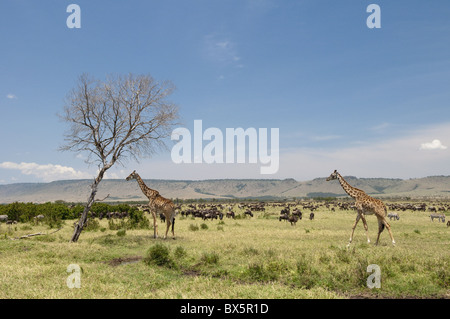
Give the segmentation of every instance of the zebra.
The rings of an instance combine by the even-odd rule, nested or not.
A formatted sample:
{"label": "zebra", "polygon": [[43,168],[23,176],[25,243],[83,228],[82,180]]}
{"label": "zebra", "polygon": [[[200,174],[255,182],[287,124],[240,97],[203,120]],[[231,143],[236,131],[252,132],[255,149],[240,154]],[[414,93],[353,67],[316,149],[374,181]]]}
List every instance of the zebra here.
{"label": "zebra", "polygon": [[431,221],[434,221],[434,218],[436,218],[440,220],[441,222],[445,223],[445,215],[434,214],[430,214],[430,217]]}
{"label": "zebra", "polygon": [[399,220],[400,218],[398,214],[396,213],[390,213],[386,216],[389,217],[389,218],[391,221],[393,217],[394,220]]}

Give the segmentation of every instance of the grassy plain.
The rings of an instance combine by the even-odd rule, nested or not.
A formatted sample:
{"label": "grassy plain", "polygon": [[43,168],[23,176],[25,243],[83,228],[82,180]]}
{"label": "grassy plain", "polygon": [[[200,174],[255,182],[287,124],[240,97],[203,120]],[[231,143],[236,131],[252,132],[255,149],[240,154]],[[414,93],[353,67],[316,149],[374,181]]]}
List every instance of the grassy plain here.
{"label": "grassy plain", "polygon": [[[44,225],[16,224],[9,229],[4,223],[0,229],[0,298],[256,298],[383,298],[450,298],[450,229],[443,223],[430,221],[428,212],[400,212],[400,220],[390,222],[397,245],[392,247],[387,230],[382,233],[379,245],[367,244],[362,223],[358,224],[352,245],[346,248],[355,216],[353,211],[331,211],[324,207],[315,212],[315,220],[304,218],[294,226],[278,219],[280,208],[268,206],[265,212],[255,212],[254,218],[246,217],[237,209],[240,219],[206,220],[177,216],[175,229],[176,239],[152,239],[153,230],[109,230],[107,220],[100,221],[100,229],[93,231],[83,231],[78,243],[69,243],[73,221],[65,221],[62,229],[54,234],[37,236],[16,240],[10,239],[27,234],[53,231]],[[367,279],[372,273],[366,271],[369,264],[379,265],[381,272],[381,288],[367,288]],[[67,279],[70,274],[66,270],[70,264],[80,265],[81,288],[68,288]],[[369,234],[373,243],[377,233],[377,224],[375,216],[367,216]],[[165,226],[159,222],[159,234],[164,234]]]}

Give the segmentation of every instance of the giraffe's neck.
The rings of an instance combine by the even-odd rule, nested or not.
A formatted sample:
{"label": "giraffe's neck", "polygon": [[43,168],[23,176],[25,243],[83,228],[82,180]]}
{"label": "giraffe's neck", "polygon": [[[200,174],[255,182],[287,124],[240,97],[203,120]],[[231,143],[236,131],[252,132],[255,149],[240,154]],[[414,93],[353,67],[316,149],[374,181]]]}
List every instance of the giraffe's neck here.
{"label": "giraffe's neck", "polygon": [[347,194],[353,198],[355,198],[356,199],[361,192],[360,190],[353,187],[347,182],[345,180],[338,172],[338,179],[342,187]]}
{"label": "giraffe's neck", "polygon": [[140,177],[137,173],[136,175],[136,179],[143,193],[150,199],[151,199],[157,195],[160,193],[148,187]]}

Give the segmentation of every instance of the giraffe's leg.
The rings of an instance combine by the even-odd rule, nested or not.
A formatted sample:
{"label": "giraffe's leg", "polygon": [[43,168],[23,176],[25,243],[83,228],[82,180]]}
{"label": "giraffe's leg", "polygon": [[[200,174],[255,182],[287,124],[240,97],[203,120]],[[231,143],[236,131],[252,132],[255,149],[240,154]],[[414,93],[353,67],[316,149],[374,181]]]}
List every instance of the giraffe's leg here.
{"label": "giraffe's leg", "polygon": [[166,216],[166,230],[164,238],[165,240],[167,237],[167,236],[171,223],[170,217],[168,216]]}
{"label": "giraffe's leg", "polygon": [[361,214],[361,218],[363,222],[366,234],[368,244],[369,242],[370,244],[370,241],[368,233],[368,227],[364,214]]}
{"label": "giraffe's leg", "polygon": [[382,232],[384,228],[384,223],[383,225],[382,219],[378,218],[378,224],[379,226],[377,238],[375,245],[378,245],[379,240],[381,232]]}
{"label": "giraffe's leg", "polygon": [[386,220],[384,217],[382,220],[382,222],[386,227],[390,235],[391,239],[393,245],[395,246],[395,241],[393,237],[393,234],[392,234],[390,225]]}
{"label": "giraffe's leg", "polygon": [[353,238],[354,232],[355,229],[358,223],[360,218],[361,218],[360,214],[358,213],[354,224],[352,228],[352,232],[351,235],[349,242],[347,246],[350,246],[351,243]]}
{"label": "giraffe's leg", "polygon": [[154,211],[152,211],[153,220],[154,232],[154,238],[157,238],[158,235],[157,228],[158,227],[157,222],[156,212]]}

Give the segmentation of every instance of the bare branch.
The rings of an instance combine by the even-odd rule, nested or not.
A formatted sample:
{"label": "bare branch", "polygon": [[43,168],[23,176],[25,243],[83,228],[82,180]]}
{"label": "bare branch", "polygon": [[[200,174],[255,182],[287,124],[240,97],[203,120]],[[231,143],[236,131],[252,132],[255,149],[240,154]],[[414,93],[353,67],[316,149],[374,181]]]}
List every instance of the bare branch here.
{"label": "bare branch", "polygon": [[165,145],[164,139],[170,136],[171,129],[178,117],[178,108],[166,99],[174,90],[173,84],[169,82],[157,82],[150,76],[128,74],[127,76],[109,76],[105,82],[100,82],[92,79],[85,74],[80,77],[78,87],[70,92],[67,98],[62,119],[70,123],[71,127],[65,136],[65,143],[60,149],[64,151],[87,152],[89,161],[98,162],[104,165],[129,157],[136,159],[143,156],[150,155],[160,147]]}

